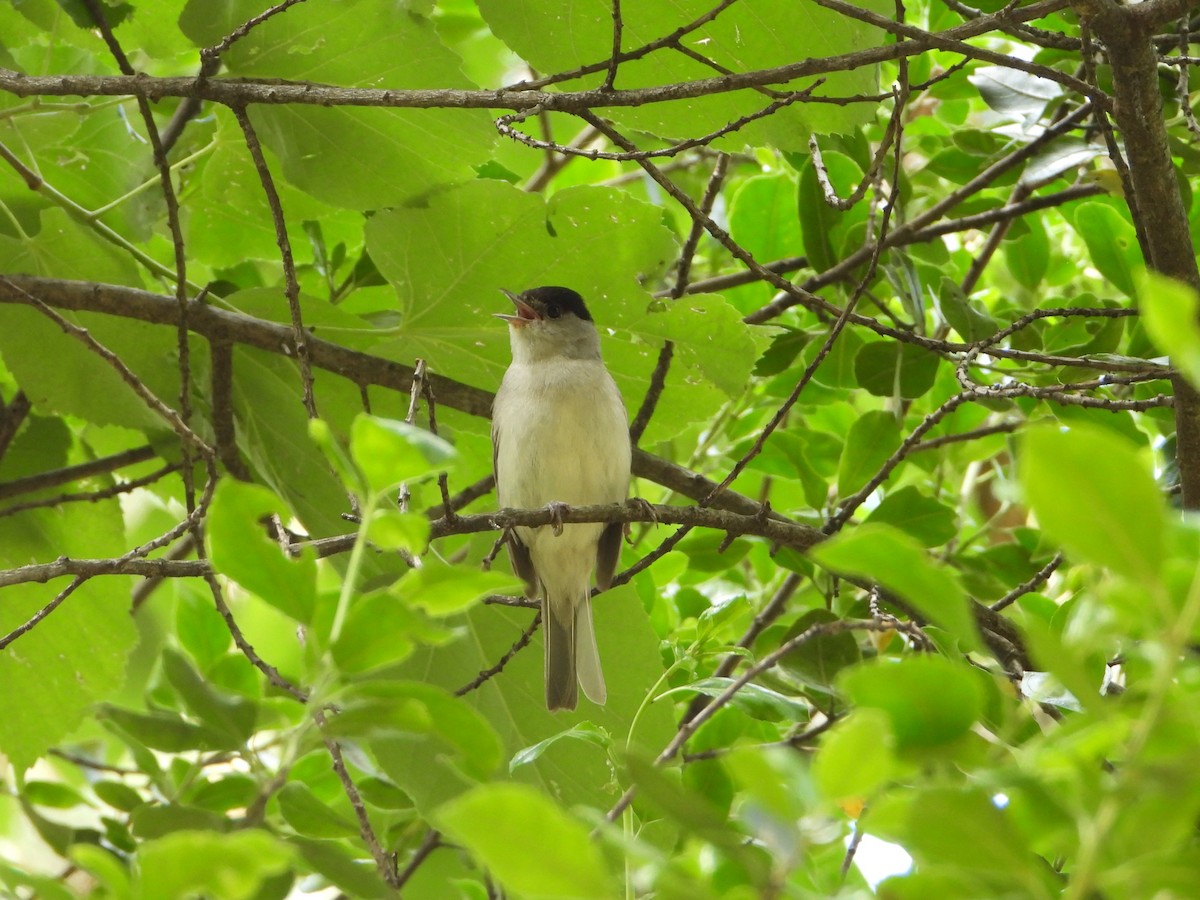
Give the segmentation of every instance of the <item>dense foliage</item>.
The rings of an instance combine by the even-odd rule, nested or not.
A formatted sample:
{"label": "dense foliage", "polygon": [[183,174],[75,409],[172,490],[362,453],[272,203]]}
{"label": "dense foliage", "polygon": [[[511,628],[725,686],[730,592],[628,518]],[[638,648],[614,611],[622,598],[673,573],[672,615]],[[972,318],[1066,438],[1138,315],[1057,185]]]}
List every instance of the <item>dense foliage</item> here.
{"label": "dense foliage", "polygon": [[[1043,0],[1032,4],[794,0],[406,0],[21,0],[0,6],[0,754],[0,886],[17,897],[486,897],[1192,897],[1200,895],[1200,528],[1185,510],[1200,507],[1200,347],[1194,236],[1200,235],[1191,0]],[[594,601],[610,701],[561,715],[544,710],[537,612],[494,549],[503,526],[549,523],[546,510],[492,512],[489,403],[509,356],[500,290],[566,284],[586,296],[634,424],[638,505],[569,510],[567,520],[629,522],[618,585]]]}

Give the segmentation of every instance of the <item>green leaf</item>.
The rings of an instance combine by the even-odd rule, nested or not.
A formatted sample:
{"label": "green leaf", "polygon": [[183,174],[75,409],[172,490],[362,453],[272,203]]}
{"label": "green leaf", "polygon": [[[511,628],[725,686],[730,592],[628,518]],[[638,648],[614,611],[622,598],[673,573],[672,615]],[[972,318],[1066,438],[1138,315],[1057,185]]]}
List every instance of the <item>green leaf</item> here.
{"label": "green leaf", "polygon": [[1116,287],[1128,296],[1135,296],[1134,274],[1144,266],[1134,226],[1107,202],[1091,201],[1080,204],[1075,210],[1072,223],[1086,243],[1093,264],[1098,271]]}
{"label": "green leaf", "polygon": [[813,759],[813,777],[823,795],[832,800],[866,799],[890,779],[897,766],[893,753],[894,739],[888,715],[881,710],[864,706],[836,725],[822,743],[819,751]]}
{"label": "green leaf", "polygon": [[1109,430],[1081,423],[1063,431],[1049,426],[1029,429],[1020,445],[1020,479],[1026,498],[1047,534],[1069,552],[1147,586],[1159,583],[1163,561],[1166,520],[1166,507],[1152,475],[1132,445]]}
{"label": "green leaf", "polygon": [[191,896],[200,894],[231,900],[251,900],[265,880],[289,869],[293,855],[288,847],[262,830],[245,830],[226,834],[199,831],[179,832],[145,843],[139,850],[135,897],[147,899]]}
{"label": "green leaf", "polygon": [[282,612],[303,623],[310,622],[315,603],[316,564],[310,551],[289,559],[268,535],[262,520],[272,514],[279,514],[286,520],[290,513],[279,498],[262,486],[224,478],[217,487],[210,508],[206,538],[213,567]]}
{"label": "green leaf", "polygon": [[[473,166],[487,161],[496,135],[484,110],[388,110],[275,105],[252,108],[251,117],[264,143],[278,156],[286,179],[326,203],[358,210],[399,205],[440,185],[473,179]],[[354,87],[401,86],[408,88],[472,88],[461,72],[461,61],[443,45],[430,21],[407,10],[398,11],[390,0],[352,0],[323,11],[301,5],[259,24],[221,58],[233,76],[277,78]],[[192,0],[180,20],[181,27],[200,47],[216,41],[229,30],[216,31],[212,5],[204,0]],[[262,12],[262,7],[244,1],[232,4],[234,26]]]}
{"label": "green leaf", "polygon": [[936,378],[940,360],[939,356],[915,344],[885,340],[865,343],[855,358],[855,373],[860,385],[873,395],[906,399],[914,399],[922,396],[932,388]]}
{"label": "green leaf", "polygon": [[[527,647],[513,654],[503,669],[462,698],[480,712],[503,743],[501,759],[510,759],[518,752],[585,720],[648,754],[658,753],[675,732],[674,716],[666,702],[640,709],[647,693],[664,671],[659,640],[639,597],[630,585],[607,591],[593,600],[595,629],[608,690],[607,703],[599,708],[582,697],[577,711],[549,713],[544,706],[542,637],[540,628]],[[492,669],[529,627],[531,610],[490,605],[473,607],[459,620],[448,619],[467,628],[467,638],[438,647],[420,648],[400,670],[406,677],[432,682],[452,692],[474,682],[482,671]],[[604,749],[583,740],[564,740],[549,746],[534,762],[518,770],[521,777],[570,805],[585,804],[607,809],[614,799],[605,788],[611,780],[610,759]],[[376,738],[371,746],[381,767],[412,799],[423,816],[439,804],[461,793],[468,786],[446,759],[445,750],[436,742]]]}
{"label": "green leaf", "polygon": [[308,837],[321,838],[340,838],[357,836],[360,832],[357,824],[340,814],[316,797],[307,786],[293,781],[284,786],[278,794],[280,812],[288,824],[299,833]]}
{"label": "green leaf", "polygon": [[[413,747],[419,746],[438,758],[437,768],[450,770],[458,780],[487,778],[499,767],[504,757],[499,737],[483,715],[462,699],[435,685],[412,681],[369,682],[354,687],[339,714],[328,719],[330,734],[366,734],[383,741],[401,734],[404,742]],[[432,770],[420,774],[427,779],[433,775]]]}
{"label": "green leaf", "polygon": [[452,446],[428,431],[402,421],[382,418],[363,413],[354,420],[351,433],[351,455],[373,491],[379,495],[405,481],[416,480],[452,468],[456,454]]}
{"label": "green leaf", "polygon": [[526,785],[514,784],[491,784],[478,787],[442,806],[435,814],[434,821],[437,827],[474,856],[509,890],[532,896],[566,896],[582,898],[607,898],[612,896],[615,888],[598,848],[588,837],[588,828],[568,816],[544,794]]}
{"label": "green leaf", "polygon": [[223,777],[209,781],[201,781],[187,796],[187,803],[199,809],[222,812],[250,806],[257,797],[259,790],[258,782],[249,775],[228,774]]}
{"label": "green leaf", "polygon": [[992,109],[1023,124],[1039,117],[1049,102],[1062,94],[1062,88],[1056,83],[1019,70],[997,66],[977,67],[969,77],[969,81],[978,88],[983,99]]}
{"label": "green leaf", "polygon": [[31,780],[24,783],[21,792],[22,796],[29,802],[37,806],[66,809],[78,806],[88,806],[87,802],[79,792],[63,783],[38,780]]}
{"label": "green leaf", "polygon": [[179,832],[203,831],[224,832],[230,828],[231,823],[221,814],[195,807],[174,804],[162,805],[146,804],[135,810],[130,818],[133,833],[137,838],[152,839]]}
{"label": "green leaf", "polygon": [[[0,750],[18,772],[30,767],[47,749],[76,729],[95,702],[113,696],[124,683],[128,661],[139,634],[129,613],[129,583],[117,577],[90,580],[70,595],[54,613],[0,653]],[[0,560],[5,568],[58,557],[117,557],[124,553],[123,526],[116,501],[91,504],[75,504],[54,510],[37,510],[0,518]],[[25,624],[68,585],[64,578],[45,584],[19,584],[4,588],[0,609],[0,635]]]}
{"label": "green leaf", "polygon": [[367,525],[367,540],[380,550],[403,551],[416,555],[423,554],[428,544],[430,530],[430,520],[423,515],[411,513],[407,514],[389,509],[376,509]]}
{"label": "green leaf", "polygon": [[[866,215],[861,203],[845,212],[836,209],[827,203],[814,165],[808,161],[801,170],[798,191],[798,206],[805,252],[814,269],[821,271],[831,267],[841,259],[842,243],[846,234],[854,224],[865,221]],[[845,198],[856,188],[863,176],[862,168],[850,157],[835,151],[825,151],[822,156],[830,182],[839,197]]]}
{"label": "green leaf", "polygon": [[126,812],[130,812],[147,801],[138,791],[122,782],[114,781],[100,781],[93,784],[92,788],[97,797],[113,808]]}
{"label": "green leaf", "polygon": [[372,860],[368,857],[356,855],[341,842],[329,840],[316,840],[299,837],[289,837],[287,842],[297,848],[305,863],[351,897],[367,900],[380,900],[395,895],[380,878]]}
{"label": "green leaf", "polygon": [[99,710],[98,717],[103,721],[109,721],[147,747],[166,752],[177,752],[200,749],[235,749],[243,742],[215,729],[190,723],[178,716],[165,712],[139,713],[104,704]]}
{"label": "green leaf", "polygon": [[[750,681],[741,687],[730,700],[730,705],[757,719],[768,721],[805,721],[809,716],[809,707],[805,703]],[[663,692],[662,696],[668,696],[680,692],[694,691],[708,697],[721,696],[735,680],[725,677],[710,677]]]}
{"label": "green leaf", "polygon": [[225,734],[234,742],[243,743],[254,733],[258,710],[254,703],[242,698],[223,695],[211,687],[192,667],[183,655],[169,647],[164,649],[162,659],[163,671],[170,683],[180,695],[189,711],[203,723]]}
{"label": "green leaf", "polygon": [[729,214],[729,230],[734,240],[758,260],[765,262],[803,254],[803,248],[795,200],[796,190],[795,182],[784,174],[754,176],[744,182],[733,197]]}
{"label": "green leaf", "polygon": [[523,748],[513,755],[509,763],[509,772],[511,773],[520,767],[535,762],[546,750],[559,741],[565,739],[585,741],[606,749],[613,746],[612,736],[608,732],[592,723],[584,721],[557,733],[531,746]]}
{"label": "green leaf", "polygon": [[873,579],[888,590],[900,595],[920,613],[955,636],[970,650],[979,647],[979,638],[966,596],[955,572],[932,561],[922,547],[912,538],[887,525],[871,524],[844,531],[813,548],[810,554],[820,565],[842,573]]}
{"label": "green leaf", "polygon": [[[708,65],[681,53],[656,53],[623,63],[616,84],[622,89],[687,81],[711,76],[713,63],[725,71],[749,71],[876,46],[884,40],[878,29],[816,6],[783,0],[756,0],[747,4],[737,3],[685,37],[713,61]],[[547,72],[570,71],[582,62],[607,59],[612,50],[610,9],[602,5],[574,4],[564,6],[551,0],[485,0],[478,5],[491,31],[537,70]],[[750,91],[687,99],[678,103],[651,104],[642,109],[614,109],[609,112],[621,131],[641,131],[672,139],[706,134],[765,106],[763,96]],[[738,151],[746,144],[767,144],[801,150],[809,133],[844,133],[870,120],[864,109],[800,102],[715,144]],[[623,11],[623,44],[631,49],[655,41],[698,19],[713,7],[693,2],[630,4]],[[875,93],[879,87],[874,66],[827,74],[822,87],[835,97]],[[580,88],[599,86],[603,72],[582,78]],[[881,15],[889,14],[884,5],[873,0],[862,4]]]}
{"label": "green leaf", "polygon": [[1200,295],[1187,285],[1147,269],[1136,277],[1138,302],[1142,320],[1148,334],[1158,347],[1170,357],[1171,365],[1183,372],[1193,386],[1200,385]]}
{"label": "green leaf", "polygon": [[983,790],[960,787],[954,788],[933,788],[922,791],[912,804],[906,844],[922,868],[949,867],[979,885],[971,894],[996,896],[1015,895],[1032,898],[1047,898],[1059,895],[1061,884],[1059,877],[1033,849],[1010,818]]}
{"label": "green leaf", "polygon": [[1042,220],[1036,217],[1029,217],[1026,221],[1029,230],[1021,235],[1004,242],[1004,258],[1009,270],[1018,283],[1030,290],[1036,289],[1048,272],[1050,260],[1050,240]]}
{"label": "green leaf", "polygon": [[[850,631],[830,634],[819,634],[796,647],[780,659],[780,666],[786,671],[805,682],[823,687],[831,687],[836,676],[843,668],[861,662],[862,654],[855,637]],[[779,644],[786,643],[814,627],[841,620],[835,613],[824,609],[814,609],[803,614],[785,633]]]}
{"label": "green leaf", "polygon": [[972,300],[965,295],[959,285],[944,275],[941,280],[936,299],[943,318],[959,335],[961,339],[967,342],[975,342],[990,336],[1000,329],[982,304]]}
{"label": "green leaf", "polygon": [[522,590],[522,581],[514,576],[495,571],[481,571],[471,568],[446,564],[431,558],[426,564],[406,575],[388,591],[403,602],[422,609],[432,616],[443,617],[463,612],[493,594],[519,594]]}
{"label": "green leaf", "polygon": [[977,677],[964,665],[930,653],[895,659],[881,659],[874,664],[855,667],[844,672],[840,680],[842,688],[857,707],[880,710],[887,715],[898,750],[928,750],[946,746],[965,736],[983,711],[983,696]]}
{"label": "green leaf", "polygon": [[894,415],[884,411],[871,411],[865,413],[855,420],[848,433],[838,469],[838,494],[843,497],[848,497],[867,484],[901,443],[900,430]]}
{"label": "green leaf", "polygon": [[955,510],[925,495],[917,487],[909,485],[888,493],[866,519],[865,524],[885,524],[893,526],[928,547],[940,546],[951,540],[957,533],[957,518]]}
{"label": "green leaf", "polygon": [[769,878],[769,868],[764,857],[749,851],[747,836],[741,829],[727,821],[727,816],[706,797],[682,784],[678,772],[662,769],[636,756],[629,756],[626,761],[632,783],[638,785],[638,803],[648,803],[650,807],[668,817],[685,831],[717,847],[747,870],[748,879],[760,887],[764,887]]}

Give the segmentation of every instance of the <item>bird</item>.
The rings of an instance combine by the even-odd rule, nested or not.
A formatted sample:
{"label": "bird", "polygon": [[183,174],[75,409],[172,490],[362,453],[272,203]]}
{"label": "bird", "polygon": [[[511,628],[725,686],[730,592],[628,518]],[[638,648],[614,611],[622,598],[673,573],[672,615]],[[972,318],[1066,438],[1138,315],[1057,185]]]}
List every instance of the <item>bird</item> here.
{"label": "bird", "polygon": [[630,485],[632,452],[626,410],[618,387],[602,361],[599,333],[581,295],[566,287],[544,285],[518,294],[501,290],[516,308],[514,314],[495,314],[508,323],[512,358],[494,400],[492,425],[493,465],[500,508],[550,508],[556,517],[550,527],[516,526],[504,536],[514,571],[524,581],[527,597],[540,600],[544,630],[545,703],[550,711],[576,709],[579,686],[589,700],[602,706],[608,698],[593,625],[590,583],[593,575],[600,591],[609,588],[620,554],[623,532],[622,523],[561,523],[564,506],[625,503]]}

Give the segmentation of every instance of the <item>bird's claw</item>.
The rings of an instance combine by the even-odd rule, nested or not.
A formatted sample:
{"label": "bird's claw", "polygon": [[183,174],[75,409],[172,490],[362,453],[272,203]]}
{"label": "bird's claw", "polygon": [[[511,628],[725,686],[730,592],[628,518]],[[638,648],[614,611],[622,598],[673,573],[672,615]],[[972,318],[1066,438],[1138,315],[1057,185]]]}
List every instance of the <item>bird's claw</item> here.
{"label": "bird's claw", "polygon": [[653,504],[642,498],[638,497],[633,497],[626,500],[626,504],[635,508],[651,522],[656,525],[660,523]]}
{"label": "bird's claw", "polygon": [[551,501],[546,507],[551,515],[551,523],[554,536],[561,536],[564,527],[563,516],[570,508],[568,504],[558,501]]}

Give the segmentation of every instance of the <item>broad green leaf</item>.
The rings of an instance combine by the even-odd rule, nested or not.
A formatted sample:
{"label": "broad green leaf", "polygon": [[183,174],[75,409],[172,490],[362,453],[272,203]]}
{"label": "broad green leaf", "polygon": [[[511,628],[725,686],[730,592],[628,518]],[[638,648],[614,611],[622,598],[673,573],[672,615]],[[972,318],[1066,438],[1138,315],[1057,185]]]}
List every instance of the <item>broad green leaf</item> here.
{"label": "broad green leaf", "polygon": [[925,495],[916,487],[909,485],[888,493],[866,519],[866,524],[874,523],[891,525],[928,547],[941,546],[953,538],[958,531],[955,510]]}
{"label": "broad green leaf", "polygon": [[1200,298],[1195,290],[1179,281],[1163,276],[1151,270],[1147,270],[1136,278],[1138,301],[1141,317],[1147,332],[1156,345],[1169,356],[1172,365],[1183,372],[1193,385],[1200,385]]}
{"label": "broad green leaf", "polygon": [[1061,884],[1059,877],[1034,850],[1003,809],[997,808],[996,801],[979,789],[940,787],[922,791],[912,805],[906,844],[911,848],[919,866],[932,868],[949,867],[960,872],[963,878],[976,884],[975,891],[997,896],[1014,894],[1031,898],[1047,898],[1059,895]]}
{"label": "broad green leaf", "polygon": [[983,711],[983,696],[978,680],[965,664],[930,654],[918,654],[896,659],[885,658],[844,671],[840,680],[841,686],[856,707],[881,710],[888,717],[897,750],[928,750],[946,746],[964,736]]}
{"label": "broad green leaf", "polygon": [[1107,203],[1096,201],[1081,203],[1075,210],[1072,223],[1086,243],[1093,265],[1102,275],[1127,296],[1135,296],[1134,273],[1140,270],[1144,264],[1133,225],[1112,206]]}
{"label": "broad green leaf", "polygon": [[[129,609],[129,580],[115,577],[92,579],[66,598],[60,607],[0,653],[0,749],[17,771],[25,770],[49,748],[79,727],[92,703],[113,696],[122,686],[130,653],[138,637]],[[0,518],[0,561],[7,567],[64,556],[87,557],[118,556],[125,551],[122,523],[116,501],[93,504],[76,504],[55,510],[36,510]],[[0,610],[0,635],[24,625],[70,583],[65,579],[56,579],[46,584],[23,584],[4,587]]]}
{"label": "broad green leaf", "polygon": [[333,657],[340,670],[347,673],[360,673],[403,661],[411,654],[416,645],[417,637],[416,633],[421,626],[419,615],[397,598],[385,591],[374,591],[357,597],[350,609],[341,633],[332,648]]}
{"label": "broad green leaf", "polygon": [[196,660],[202,670],[206,669],[224,656],[232,643],[230,632],[214,603],[211,593],[206,589],[202,592],[198,590],[180,590],[175,609],[175,631],[180,643]]}
{"label": "broad green leaf", "polygon": [[717,295],[686,296],[669,303],[665,309],[649,308],[645,317],[628,323],[630,330],[640,336],[671,340],[676,346],[673,368],[678,368],[688,381],[703,379],[715,385],[730,397],[741,397],[750,378],[754,361],[766,345],[764,336],[743,322],[741,313]]}
{"label": "broad green leaf", "polygon": [[251,805],[259,794],[260,786],[257,780],[250,776],[232,773],[213,780],[200,782],[188,792],[186,799],[190,805],[200,809],[225,813],[231,810],[245,808]]}
{"label": "broad green leaf", "polygon": [[[807,683],[823,687],[831,687],[838,673],[846,667],[861,661],[862,655],[854,634],[847,632],[828,634],[818,634],[795,648],[780,659],[780,666],[787,672]],[[814,627],[840,621],[839,617],[833,612],[823,609],[814,609],[803,614],[785,633],[780,644],[790,641]]]}
{"label": "broad green leaf", "polygon": [[280,812],[287,823],[301,835],[317,838],[345,838],[359,835],[358,825],[317,798],[307,786],[294,781],[285,785],[278,794]]}
{"label": "broad green leaf", "polygon": [[[503,759],[503,750],[498,736],[483,714],[467,702],[436,685],[414,681],[374,681],[348,689],[345,702],[338,715],[329,717],[328,727],[331,734],[365,735],[374,738],[377,746],[397,740],[436,759],[436,768],[453,775],[460,783],[486,778],[499,767]],[[430,770],[419,773],[422,779],[432,779],[435,775],[432,765]],[[408,773],[410,779],[418,773]]]}
{"label": "broad green leaf", "polygon": [[1165,505],[1154,479],[1132,445],[1105,429],[1080,423],[1066,432],[1049,426],[1029,430],[1020,445],[1020,478],[1025,496],[1047,534],[1069,552],[1148,587],[1160,582],[1166,526]]}
{"label": "broad green leaf", "polygon": [[163,650],[162,664],[164,674],[183,700],[189,712],[205,724],[228,735],[233,741],[246,742],[254,732],[257,716],[257,709],[254,703],[245,699],[221,694],[200,676],[182,654],[168,647]]}
{"label": "broad green leaf", "polygon": [[[798,5],[785,0],[751,0],[735,4],[711,21],[687,35],[688,46],[696,46],[717,65],[733,71],[748,71],[791,63],[806,57],[823,57],[880,44],[883,36],[878,30],[812,5]],[[611,9],[602,3],[563,6],[551,0],[485,0],[478,5],[492,32],[540,72],[559,72],[610,57],[612,50]],[[767,105],[768,99],[755,92],[740,92],[651,105],[639,110],[612,109],[611,113],[621,130],[639,130],[674,139],[706,134]],[[870,119],[862,109],[799,103],[718,143],[738,150],[746,143],[770,143],[790,149],[802,149],[809,132],[844,132]],[[623,46],[628,50],[668,35],[713,9],[708,0],[682,0],[668,4],[630,4],[623,12]],[[714,72],[709,66],[684,54],[662,50],[621,64],[615,86],[624,89],[707,78]],[[876,92],[877,76],[873,66],[829,74],[820,91],[834,96]],[[604,77],[602,72],[582,79],[580,87],[597,87]],[[872,1],[864,5],[885,16],[889,10]],[[789,86],[800,87],[812,82],[803,78]]]}
{"label": "broad green leaf", "polygon": [[193,724],[176,715],[163,711],[140,713],[105,704],[97,713],[99,719],[110,722],[149,748],[166,752],[177,752],[202,749],[237,749],[242,742],[215,728]]}
{"label": "broad green leaf", "polygon": [[[401,204],[438,186],[473,179],[473,166],[487,161],[496,136],[485,110],[326,108],[310,105],[262,105],[251,108],[251,117],[264,142],[277,155],[287,180],[324,202],[353,209],[374,209]],[[233,76],[280,78],[352,87],[473,88],[461,72],[461,62],[443,45],[429,20],[384,0],[348,0],[326,9],[301,4],[264,21],[221,58]],[[181,19],[181,27],[202,47],[229,32],[214,30],[211,4],[204,0],[192,0]],[[262,5],[245,0],[232,4],[237,24],[262,12]]]}
{"label": "broad green leaf", "polygon": [[978,648],[979,640],[967,598],[955,572],[934,562],[916,540],[888,525],[870,524],[847,530],[813,548],[810,554],[820,565],[845,574],[869,578],[899,595],[921,614],[951,633],[969,649]]}
{"label": "broad green leaf", "polygon": [[734,240],[758,260],[764,262],[801,255],[803,251],[800,227],[795,201],[796,185],[793,179],[781,174],[752,177],[744,182],[733,197],[729,215],[729,229]]}
{"label": "broad green leaf", "polygon": [[445,441],[428,431],[402,421],[373,416],[363,413],[355,419],[351,432],[351,455],[373,492],[381,493],[405,481],[418,479],[452,468],[455,455],[454,448]]}
{"label": "broad green leaf", "polygon": [[[280,254],[275,228],[266,197],[253,162],[245,148],[245,137],[232,119],[221,119],[218,124],[215,149],[203,161],[198,180],[198,195],[188,206],[190,214],[184,220],[186,245],[192,257],[213,266],[234,267],[248,260],[261,260],[277,264]],[[341,242],[354,246],[361,245],[361,214],[326,205],[285,180],[277,177],[274,182],[284,209],[290,243],[298,266],[312,265],[314,253],[302,227],[305,222],[318,221],[327,242],[331,245]]]}
{"label": "broad green leaf", "polygon": [[230,830],[231,824],[226,817],[218,813],[193,807],[170,803],[172,804],[146,804],[135,810],[130,818],[132,834],[139,839],[153,839],[180,832],[203,832],[223,833]]}
{"label": "broad green leaf", "polygon": [[[861,203],[847,211],[840,211],[827,202],[814,165],[808,161],[801,170],[798,191],[798,209],[802,230],[805,251],[811,265],[819,271],[829,268],[840,260],[843,240],[850,227],[865,220],[866,213]],[[836,151],[826,151],[822,155],[829,181],[840,199],[848,197],[858,185],[863,176],[862,168],[850,157]]]}
{"label": "broad green leaf", "polygon": [[389,590],[393,595],[403,602],[422,609],[432,616],[443,617],[463,612],[489,595],[521,593],[523,583],[514,576],[495,571],[480,571],[476,569],[446,564],[431,558],[426,564],[406,575]]}
{"label": "broad green leaf", "polygon": [[88,844],[76,844],[71,848],[70,855],[71,861],[94,878],[108,896],[123,898],[131,895],[130,873],[114,853],[105,848]]}
{"label": "broad green leaf", "polygon": [[500,783],[480,786],[440,807],[435,814],[434,824],[456,843],[466,848],[508,889],[527,896],[555,897],[606,898],[614,896],[615,886],[596,845],[589,839],[587,827],[570,817],[544,794],[526,785]]}
{"label": "broad green leaf", "polygon": [[39,780],[26,781],[20,792],[27,801],[37,806],[62,809],[66,809],[78,806],[82,807],[87,805],[87,801],[73,788],[63,783]]}
{"label": "broad green leaf", "polygon": [[997,66],[977,67],[969,77],[970,82],[978,88],[983,99],[994,110],[1023,124],[1039,117],[1049,102],[1062,94],[1062,87],[1056,83],[1019,70]]}
{"label": "broad green leaf", "polygon": [[937,376],[940,357],[932,352],[914,344],[887,340],[867,342],[855,357],[855,373],[860,385],[874,396],[914,399],[924,395],[932,388]]}
{"label": "broad green leaf", "polygon": [[316,840],[296,836],[288,838],[288,843],[295,847],[306,864],[351,897],[367,900],[382,900],[394,895],[379,875],[374,863],[366,853],[355,854],[342,841]]}
{"label": "broad green leaf", "polygon": [[943,277],[936,298],[939,308],[944,319],[959,335],[961,339],[967,342],[975,342],[990,336],[1000,330],[983,305],[965,296],[957,283],[947,277]]}
{"label": "broad green leaf", "polygon": [[681,830],[717,847],[745,870],[744,878],[761,889],[765,888],[770,876],[770,868],[766,855],[755,854],[748,845],[747,836],[741,829],[727,820],[727,816],[708,798],[684,785],[677,772],[660,768],[636,756],[629,756],[626,761],[632,783],[637,785],[639,803],[645,803],[680,826]]}
{"label": "broad green leaf", "polygon": [[[808,718],[809,708],[807,704],[751,681],[740,688],[728,703],[754,718],[766,721],[803,721]],[[711,677],[664,692],[662,696],[668,696],[680,692],[694,691],[704,696],[715,697],[721,696],[733,683],[734,679],[725,677]]]}
{"label": "broad green leaf", "polygon": [[[635,591],[628,586],[604,592],[593,600],[596,634],[608,690],[607,704],[599,708],[580,696],[580,708],[572,713],[549,713],[544,706],[542,631],[510,659],[501,672],[483,681],[478,689],[467,693],[463,699],[479,710],[502,740],[504,758],[586,720],[624,742],[647,692],[663,672],[658,639]],[[474,606],[457,622],[468,629],[468,638],[436,648],[421,648],[401,669],[406,676],[456,691],[471,683],[509,652],[531,622],[532,611],[501,606]],[[583,803],[606,809],[618,798],[610,789],[610,762],[604,749],[584,741],[570,740],[552,744],[531,764],[518,767],[513,776],[553,794],[569,805]],[[444,761],[444,754],[434,743],[377,739],[371,743],[380,766],[410,796],[423,815],[468,787]],[[642,711],[632,734],[632,746],[656,755],[676,731],[673,716],[666,703],[657,703]]]}
{"label": "broad green leaf", "polygon": [[1051,251],[1050,240],[1042,220],[1035,217],[1027,220],[1028,230],[1024,234],[1004,242],[1004,256],[1007,267],[1017,281],[1023,286],[1031,291],[1037,288],[1048,272]]}
{"label": "broad green leaf", "polygon": [[269,537],[262,519],[277,513],[286,521],[290,514],[284,503],[268,489],[261,486],[225,479],[217,486],[209,513],[206,534],[209,553],[214,569],[299,622],[309,623],[314,608],[316,585],[316,565],[311,553],[302,553],[293,559],[285,556],[278,544]]}
{"label": "broad green leaf", "polygon": [[427,517],[413,513],[406,514],[390,509],[377,509],[368,523],[366,536],[369,543],[382,550],[403,551],[414,554],[423,554],[428,544],[431,523]]}
{"label": "broad green leaf", "polygon": [[262,830],[245,830],[226,834],[197,831],[175,833],[144,844],[139,850],[135,897],[151,900],[155,898],[182,897],[200,894],[231,900],[249,900],[254,897],[265,879],[286,871],[291,864],[294,855],[286,845]]}
{"label": "broad green leaf", "polygon": [[603,729],[586,720],[555,734],[529,747],[523,748],[513,755],[509,763],[510,773],[520,767],[534,762],[551,746],[561,740],[581,740],[609,750],[612,746],[612,736]]}
{"label": "broad green leaf", "polygon": [[147,801],[138,791],[122,782],[105,780],[97,782],[92,785],[92,789],[99,799],[116,809],[126,812],[130,812]]}
{"label": "broad green leaf", "polygon": [[868,799],[872,793],[889,780],[897,767],[893,754],[894,739],[888,714],[876,708],[862,707],[836,725],[823,740],[820,749],[813,762],[813,776],[818,787],[829,800]]}
{"label": "broad green leaf", "polygon": [[847,436],[838,471],[838,494],[843,497],[848,497],[867,484],[901,443],[901,436],[895,415],[884,411],[870,411],[860,416],[851,427]]}
{"label": "broad green leaf", "polygon": [[[312,537],[322,537],[346,532],[346,525],[339,513],[348,510],[347,489],[334,474],[319,447],[309,436],[309,422],[303,405],[299,372],[294,362],[282,356],[240,346],[234,348],[234,403],[239,437],[238,446],[257,477],[286,501]],[[317,408],[336,430],[348,429],[350,416],[362,406],[359,391],[348,382],[327,378],[316,378]]]}

